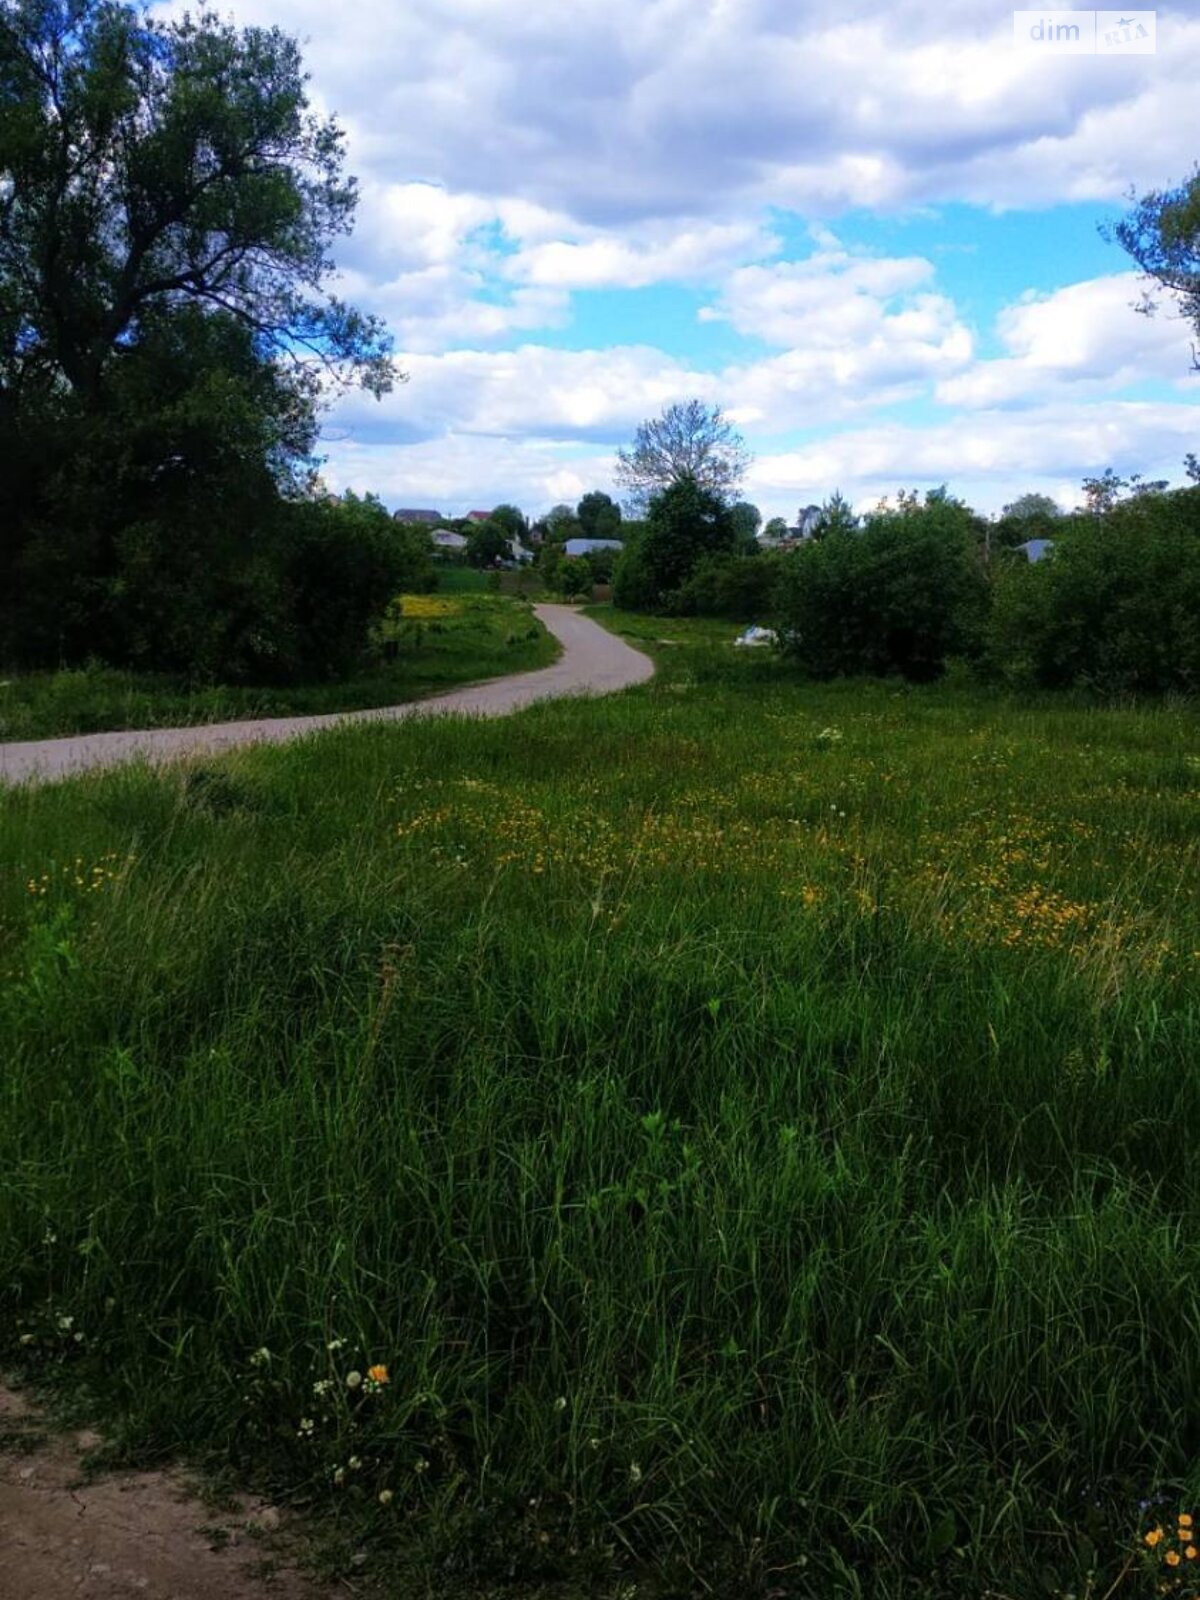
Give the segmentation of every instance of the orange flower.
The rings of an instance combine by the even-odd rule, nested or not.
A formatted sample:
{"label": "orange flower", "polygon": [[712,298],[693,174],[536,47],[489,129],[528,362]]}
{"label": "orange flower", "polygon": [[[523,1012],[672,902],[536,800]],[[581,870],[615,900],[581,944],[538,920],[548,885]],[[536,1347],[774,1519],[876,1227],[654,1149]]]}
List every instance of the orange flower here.
{"label": "orange flower", "polygon": [[1191,1514],[1181,1513],[1178,1518],[1178,1523],[1181,1528],[1191,1528],[1193,1525],[1193,1518]]}
{"label": "orange flower", "polygon": [[388,1367],[383,1364],[380,1364],[369,1367],[367,1377],[375,1383],[382,1385],[389,1383],[389,1374]]}
{"label": "orange flower", "polygon": [[1178,1552],[1174,1550],[1169,1550],[1166,1554],[1165,1559],[1167,1564],[1173,1567],[1179,1564],[1181,1559]]}
{"label": "orange flower", "polygon": [[1188,1560],[1196,1560],[1200,1554],[1196,1546],[1189,1544],[1185,1550],[1185,1554]]}
{"label": "orange flower", "polygon": [[1163,1536],[1163,1531],[1160,1527],[1152,1530],[1145,1535],[1145,1543],[1152,1548],[1158,1544]]}

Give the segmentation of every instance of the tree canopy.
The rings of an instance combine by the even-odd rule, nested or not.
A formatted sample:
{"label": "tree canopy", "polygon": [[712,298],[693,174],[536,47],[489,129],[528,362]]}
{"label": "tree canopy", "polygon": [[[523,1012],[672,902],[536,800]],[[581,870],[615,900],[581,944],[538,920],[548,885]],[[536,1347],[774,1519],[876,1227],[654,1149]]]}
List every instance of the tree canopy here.
{"label": "tree canopy", "polygon": [[510,539],[521,539],[528,530],[527,520],[519,508],[511,504],[505,503],[495,507],[491,514],[490,520]]}
{"label": "tree canopy", "polygon": [[824,537],[831,534],[845,532],[854,532],[859,526],[859,521],[849,501],[838,490],[820,507],[820,516],[813,531],[815,537]]}
{"label": "tree canopy", "polygon": [[1021,520],[1035,520],[1054,519],[1061,515],[1060,509],[1055,501],[1050,496],[1037,492],[1025,492],[1002,508],[1001,516],[1006,519]]}
{"label": "tree canopy", "polygon": [[513,554],[508,529],[499,521],[493,518],[474,526],[468,537],[466,559],[470,565],[478,567],[489,567],[501,561],[510,560]]}
{"label": "tree canopy", "polygon": [[260,352],[315,361],[324,373],[358,377],[378,393],[393,377],[384,330],[325,291],[333,269],[328,245],[349,229],[356,202],[355,183],[342,175],[343,137],[336,124],[309,111],[297,42],[276,29],[238,30],[212,13],[163,22],[114,0],[0,0],[0,390],[10,395],[32,380],[63,381],[88,403],[97,403],[107,369],[139,339],[148,318],[186,300],[226,313],[251,330]]}
{"label": "tree canopy", "polygon": [[[1152,192],[1140,198],[1129,213],[1110,232],[1157,288],[1174,295],[1200,340],[1200,167],[1176,189]],[[1139,309],[1151,313],[1157,306],[1152,288]],[[1194,362],[1200,366],[1194,347]]]}
{"label": "tree canopy", "polygon": [[577,507],[577,517],[584,536],[591,538],[619,538],[622,514],[619,505],[606,493],[599,491],[590,491],[581,498]]}
{"label": "tree canopy", "polygon": [[[336,123],[310,110],[298,44],[277,29],[237,29],[210,13],[162,21],[121,0],[0,0],[0,456],[7,468],[0,478],[0,650],[27,665],[88,657],[210,672],[303,670],[361,645],[366,621],[394,564],[376,515],[321,517],[296,510],[312,475],[317,412],[333,388],[356,381],[381,394],[395,378],[386,331],[330,293],[333,241],[350,229],[357,192],[343,172],[343,140]],[[345,580],[357,597],[343,612],[356,641],[319,644],[304,618],[318,567],[325,592]]]}
{"label": "tree canopy", "polygon": [[746,501],[738,501],[730,509],[737,539],[742,548],[752,551],[757,549],[756,539],[762,520],[761,511],[753,503]]}
{"label": "tree canopy", "polygon": [[732,553],[738,539],[731,511],[719,496],[686,473],[653,498],[644,530],[627,542],[614,571],[614,596],[619,604],[639,609],[672,602],[672,598],[704,557]]}
{"label": "tree canopy", "polygon": [[986,610],[987,589],[974,532],[974,515],[961,502],[934,490],[921,505],[902,492],[900,511],[886,509],[867,516],[860,531],[840,527],[804,544],[784,563],[777,597],[783,651],[815,677],[897,672],[918,682],[938,677],[948,657],[971,648]]}
{"label": "tree canopy", "polygon": [[563,503],[553,506],[541,521],[549,538],[560,542],[581,532],[578,517],[572,507]]}
{"label": "tree canopy", "polygon": [[728,503],[732,501],[752,459],[739,433],[719,409],[695,399],[667,407],[660,416],[639,425],[632,446],[617,451],[616,478],[632,508],[647,508],[653,496],[685,478],[692,478],[696,484]]}

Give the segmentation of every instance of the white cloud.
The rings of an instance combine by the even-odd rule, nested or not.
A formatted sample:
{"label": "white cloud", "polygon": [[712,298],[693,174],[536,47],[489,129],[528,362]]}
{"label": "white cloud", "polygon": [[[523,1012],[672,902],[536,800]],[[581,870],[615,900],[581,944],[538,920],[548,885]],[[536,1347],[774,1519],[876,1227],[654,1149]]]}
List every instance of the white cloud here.
{"label": "white cloud", "polygon": [[722,380],[715,374],[699,372],[651,347],[631,346],[602,350],[571,351],[533,345],[503,351],[455,350],[439,355],[412,354],[401,359],[411,379],[378,404],[363,395],[351,395],[338,409],[336,421],[353,427],[362,435],[422,438],[443,432],[558,441],[587,440],[613,445],[628,439],[637,423],[672,402],[696,395],[715,400]]}
{"label": "white cloud", "polygon": [[932,263],[921,257],[898,258],[854,257],[832,243],[806,260],[742,268],[732,274],[718,303],[701,311],[701,318],[727,320],[742,334],[757,337],[776,345],[794,345],[805,341],[831,345],[875,332],[886,315],[886,304],[927,284],[935,272]]}
{"label": "white cloud", "polygon": [[774,253],[779,242],[758,223],[700,223],[632,229],[626,239],[590,231],[590,237],[576,240],[557,239],[528,246],[503,264],[506,276],[536,284],[573,288],[637,288],[664,281],[687,282],[711,282],[743,261]]}
{"label": "white cloud", "polygon": [[1110,467],[1180,481],[1182,457],[1196,442],[1196,410],[1178,403],[1109,401],[1083,406],[1063,402],[1025,411],[982,412],[926,428],[886,423],[839,433],[794,450],[760,458],[752,467],[747,486],[755,500],[772,502],[783,493],[817,501],[839,487],[859,504],[908,485],[928,486],[947,481],[952,491],[982,510],[994,510],[1021,491],[1037,489],[1061,499],[1073,497],[1083,477]]}
{"label": "white cloud", "polygon": [[[629,439],[635,426],[670,403],[694,396],[722,406],[744,430],[775,434],[834,422],[920,394],[933,379],[964,369],[971,357],[971,336],[948,298],[928,291],[906,292],[929,279],[929,263],[914,260],[860,259],[832,253],[815,261],[734,274],[722,314],[794,342],[784,351],[710,371],[644,345],[568,350],[527,343],[508,350],[438,349],[436,299],[422,308],[410,307],[423,341],[400,356],[411,380],[378,406],[364,398],[348,400],[340,411],[380,439],[426,437],[439,431],[598,441],[613,447]],[[520,294],[549,295],[549,290],[515,291],[513,304],[493,310],[511,327],[520,313]],[[476,305],[468,313],[478,319],[484,312]]]}
{"label": "white cloud", "polygon": [[1010,355],[978,362],[965,372],[944,379],[937,385],[936,396],[944,404],[976,408],[1043,401],[1058,393],[1086,397],[1154,379],[1188,383],[1187,324],[1166,304],[1153,316],[1139,315],[1135,308],[1142,296],[1142,282],[1137,273],[1122,273],[1072,284],[1050,293],[1028,292],[1020,302],[1005,309],[997,320],[997,333]]}
{"label": "white cloud", "polygon": [[330,443],[323,477],[333,491],[374,492],[392,508],[402,505],[428,505],[452,516],[506,502],[518,503],[527,513],[539,514],[559,502],[575,503],[590,489],[611,482],[612,462],[606,455],[590,456],[577,447],[566,450],[547,441],[497,438],[483,439],[451,433],[397,450],[381,451],[353,440]]}
{"label": "white cloud", "polygon": [[676,0],[533,0],[513,8],[485,0],[421,0],[420,4],[337,8],[316,0],[239,0],[237,20],[279,25],[304,37],[315,92],[349,127],[351,167],[373,183],[434,181],[455,195],[487,195],[560,213],[579,225],[620,232],[635,222],[709,218],[730,223],[773,203],[807,210],[961,200],[1003,206],[1085,198],[1120,200],[1125,192],[1184,175],[1195,158],[1193,103],[1200,62],[1200,20],[1180,8],[1159,10],[1159,55],[1111,58],[1040,56],[1013,49],[1010,13],[989,0],[961,0],[953,7],[871,0],[829,8],[812,0],[739,0],[700,7]]}
{"label": "white cloud", "polygon": [[743,424],[775,431],[835,418],[863,408],[892,404],[915,393],[930,380],[961,370],[971,359],[972,337],[949,298],[932,291],[933,264],[922,257],[873,257],[849,254],[826,232],[817,252],[807,260],[744,268],[732,273],[718,302],[700,312],[703,319],[728,321],[740,334],[786,348],[782,354],[727,371],[731,412]]}
{"label": "white cloud", "polygon": [[342,273],[338,289],[345,298],[383,317],[398,346],[408,352],[431,353],[456,347],[495,343],[519,331],[560,327],[569,319],[568,297],[563,291],[536,287],[492,292],[483,274],[445,263],[407,272],[393,279],[373,283],[361,272]]}

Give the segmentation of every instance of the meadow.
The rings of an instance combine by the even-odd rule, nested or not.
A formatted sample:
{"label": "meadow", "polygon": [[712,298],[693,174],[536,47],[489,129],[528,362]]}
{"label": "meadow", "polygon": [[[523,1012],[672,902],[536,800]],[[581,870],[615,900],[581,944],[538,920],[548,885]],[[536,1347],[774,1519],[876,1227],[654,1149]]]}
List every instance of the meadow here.
{"label": "meadow", "polygon": [[365,726],[169,773],[132,768],[1,798],[0,1357],[83,1396],[131,1459],[183,1451],[310,1509],[328,1555],[416,1596],[534,1592],[605,1596],[1124,1597],[1198,1591],[1177,1516],[1200,1510],[1200,850],[1200,716],[1187,701],[1105,706],[1059,697],[1010,698],[965,684],[804,683],[767,653],[733,650],[730,625],[609,617],[657,652],[661,671],[649,685],[605,701],[548,703],[508,720]]}
{"label": "meadow", "polygon": [[[263,686],[193,683],[181,678],[109,667],[100,663],[55,672],[9,673],[0,683],[0,741],[48,738],[120,728],[140,729],[371,708],[417,699],[464,683],[547,665],[556,658],[557,646],[524,604],[512,598],[486,593],[486,575],[465,569],[445,569],[435,595],[404,595],[375,632],[371,660],[353,677],[329,681]],[[385,658],[384,643],[394,646]]]}

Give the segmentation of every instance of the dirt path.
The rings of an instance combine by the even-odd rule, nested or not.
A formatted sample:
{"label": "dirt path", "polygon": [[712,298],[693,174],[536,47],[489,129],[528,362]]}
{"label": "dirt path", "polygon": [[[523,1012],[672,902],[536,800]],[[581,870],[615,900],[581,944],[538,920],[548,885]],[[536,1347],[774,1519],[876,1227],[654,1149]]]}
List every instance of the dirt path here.
{"label": "dirt path", "polygon": [[55,1433],[19,1393],[0,1387],[0,1597],[4,1600],[333,1600],[333,1592],[312,1585],[281,1557],[280,1542],[287,1529],[275,1509],[244,1498],[233,1511],[207,1507],[177,1471],[117,1472],[89,1478],[82,1471],[80,1458],[100,1441],[93,1433]]}
{"label": "dirt path", "polygon": [[309,732],[357,722],[393,720],[450,713],[489,716],[503,715],[543,699],[575,694],[605,694],[646,680],[655,671],[651,659],[568,606],[544,604],[534,607],[537,617],[564,646],[560,659],[550,667],[461,688],[413,703],[364,711],[222,723],[175,729],[111,732],[41,741],[0,743],[0,784],[52,779],[95,768],[111,766],[141,756],[158,762],[200,753],[213,754],[243,744],[284,741]]}

